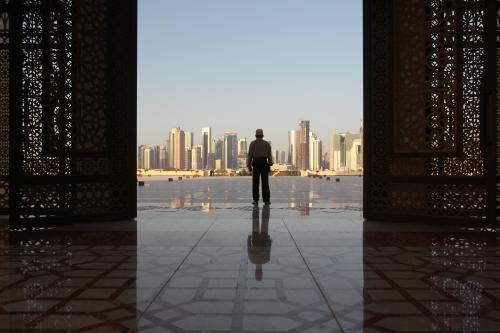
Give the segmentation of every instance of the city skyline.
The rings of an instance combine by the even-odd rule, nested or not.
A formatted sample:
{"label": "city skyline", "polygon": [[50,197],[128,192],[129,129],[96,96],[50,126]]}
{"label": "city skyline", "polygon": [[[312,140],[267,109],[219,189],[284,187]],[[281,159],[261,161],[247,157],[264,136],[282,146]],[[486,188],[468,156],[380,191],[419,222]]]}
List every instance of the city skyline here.
{"label": "city skyline", "polygon": [[[163,146],[142,144],[138,145],[138,169],[212,170],[217,169],[234,170],[246,168],[247,138],[238,137],[238,133],[233,131],[225,131],[222,137],[212,136],[212,127],[205,127],[201,128],[199,144],[195,145],[195,136],[193,131],[187,131],[178,126],[171,130]],[[301,120],[296,129],[292,129],[287,132],[288,143],[286,149],[278,149],[272,146],[272,141],[268,140],[271,144],[274,163],[287,165],[287,170],[327,170],[342,171],[363,170],[363,154],[362,150],[363,138],[363,120],[359,122],[358,133],[337,131],[336,128],[332,130],[327,143],[316,134],[309,120]]]}
{"label": "city skyline", "polygon": [[[170,131],[177,128],[183,129],[185,133],[185,143],[186,147],[193,147],[197,145],[203,146],[206,138],[208,143],[209,148],[214,154],[216,153],[214,145],[217,140],[224,140],[224,134],[227,132],[236,133],[238,137],[238,141],[244,138],[248,144],[255,139],[255,131],[257,128],[247,131],[251,134],[241,136],[240,132],[233,130],[223,130],[222,132],[214,134],[213,126],[206,126],[196,129],[185,127],[181,125],[177,125],[165,131],[163,139],[156,141],[141,141],[138,137],[137,145],[145,145],[151,147],[158,145],[163,146],[169,139]],[[313,122],[308,119],[301,119],[297,122],[295,127],[291,127],[283,133],[274,133],[275,140],[270,139],[266,134],[266,130],[264,128],[264,139],[272,143],[272,147],[273,151],[277,149],[281,151],[285,151],[288,159],[290,146],[290,136],[292,131],[295,138],[297,147],[295,153],[298,154],[300,149],[299,145],[300,123],[303,121]],[[355,133],[359,132],[363,121],[360,117],[355,125],[352,126],[350,130],[345,130],[334,127],[330,128],[324,136],[319,135],[315,124],[313,132],[309,127],[308,133],[311,132],[320,140],[324,143],[328,143],[333,132],[340,133]],[[281,142],[284,144],[279,146],[274,143]],[[207,152],[202,152],[203,159]],[[206,132],[207,138],[203,137]],[[189,134],[190,139],[187,138]],[[309,140],[306,142],[309,144]]]}
{"label": "city skyline", "polygon": [[324,140],[329,137],[333,124],[341,131],[357,131],[356,124],[362,116],[362,1],[302,0],[265,0],[243,1],[212,0],[207,2],[192,0],[149,0],[139,2],[138,91],[138,142],[163,142],[166,128],[180,125],[194,132],[199,141],[199,128],[210,125],[214,134],[221,135],[226,131],[235,131],[241,137],[252,138],[256,128],[264,129],[265,137],[281,150],[287,147],[287,131],[305,117],[315,124],[315,134]]}

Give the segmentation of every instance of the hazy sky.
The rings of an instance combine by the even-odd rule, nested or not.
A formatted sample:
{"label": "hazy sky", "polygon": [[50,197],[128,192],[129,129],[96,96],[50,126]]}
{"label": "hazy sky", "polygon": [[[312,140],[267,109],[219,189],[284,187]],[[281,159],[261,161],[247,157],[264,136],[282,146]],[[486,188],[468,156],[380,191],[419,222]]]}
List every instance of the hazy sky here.
{"label": "hazy sky", "polygon": [[239,137],[252,139],[256,128],[263,128],[266,140],[271,140],[275,149],[285,150],[287,146],[287,130],[298,128],[299,119],[311,120],[311,129],[327,144],[332,129],[357,131],[362,114],[362,0],[139,0],[138,97],[138,144],[163,144],[172,126],[195,132],[195,144],[199,143],[201,127],[212,127],[214,137],[222,137],[224,131],[236,131]]}

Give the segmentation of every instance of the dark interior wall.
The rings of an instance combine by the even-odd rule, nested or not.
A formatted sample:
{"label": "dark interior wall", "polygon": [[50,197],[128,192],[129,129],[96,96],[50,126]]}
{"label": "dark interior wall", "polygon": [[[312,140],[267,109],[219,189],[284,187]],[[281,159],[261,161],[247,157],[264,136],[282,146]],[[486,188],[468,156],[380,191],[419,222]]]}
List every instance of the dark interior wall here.
{"label": "dark interior wall", "polygon": [[398,220],[435,223],[467,224],[481,226],[496,225],[498,176],[496,142],[498,138],[498,109],[495,94],[489,93],[497,91],[498,55],[496,40],[498,2],[442,1],[415,1],[375,0],[364,2],[364,86],[364,217],[373,220]]}
{"label": "dark interior wall", "polygon": [[59,1],[21,0],[10,3],[10,88],[10,168],[10,214],[13,221],[32,221],[46,218],[65,220],[84,218],[132,218],[136,216],[136,181],[135,177],[136,107],[137,2],[132,0],[122,1],[90,0]]}

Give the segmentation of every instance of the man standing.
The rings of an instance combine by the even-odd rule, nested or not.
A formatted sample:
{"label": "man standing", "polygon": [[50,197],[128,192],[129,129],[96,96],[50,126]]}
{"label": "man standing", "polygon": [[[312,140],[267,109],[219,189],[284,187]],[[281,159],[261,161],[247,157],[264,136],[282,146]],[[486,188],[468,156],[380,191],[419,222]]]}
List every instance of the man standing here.
{"label": "man standing", "polygon": [[253,196],[253,200],[252,204],[257,205],[259,198],[259,183],[261,178],[262,184],[262,194],[263,200],[266,205],[270,205],[270,193],[268,177],[270,171],[270,167],[273,163],[271,146],[268,141],[263,140],[263,129],[257,129],[255,134],[256,140],[252,141],[248,149],[247,164],[248,170],[253,172],[253,184],[252,188]]}

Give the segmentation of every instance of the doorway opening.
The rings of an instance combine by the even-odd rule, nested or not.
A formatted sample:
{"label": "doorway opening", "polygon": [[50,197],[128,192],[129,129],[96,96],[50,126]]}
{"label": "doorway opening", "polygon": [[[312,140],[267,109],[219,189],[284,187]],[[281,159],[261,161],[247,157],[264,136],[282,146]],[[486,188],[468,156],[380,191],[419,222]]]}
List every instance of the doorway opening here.
{"label": "doorway opening", "polygon": [[271,2],[262,0],[230,2],[216,0],[205,3],[177,0],[139,2],[138,39],[138,177],[146,186],[138,188],[138,206],[164,205],[178,209],[212,205],[249,204],[252,200],[250,174],[247,169],[247,151],[256,129],[263,128],[265,139],[271,142],[273,163],[271,174],[272,203],[294,209],[329,207],[362,207],[362,158],[363,60],[362,1],[342,2],[315,0],[310,2],[281,0]]}

